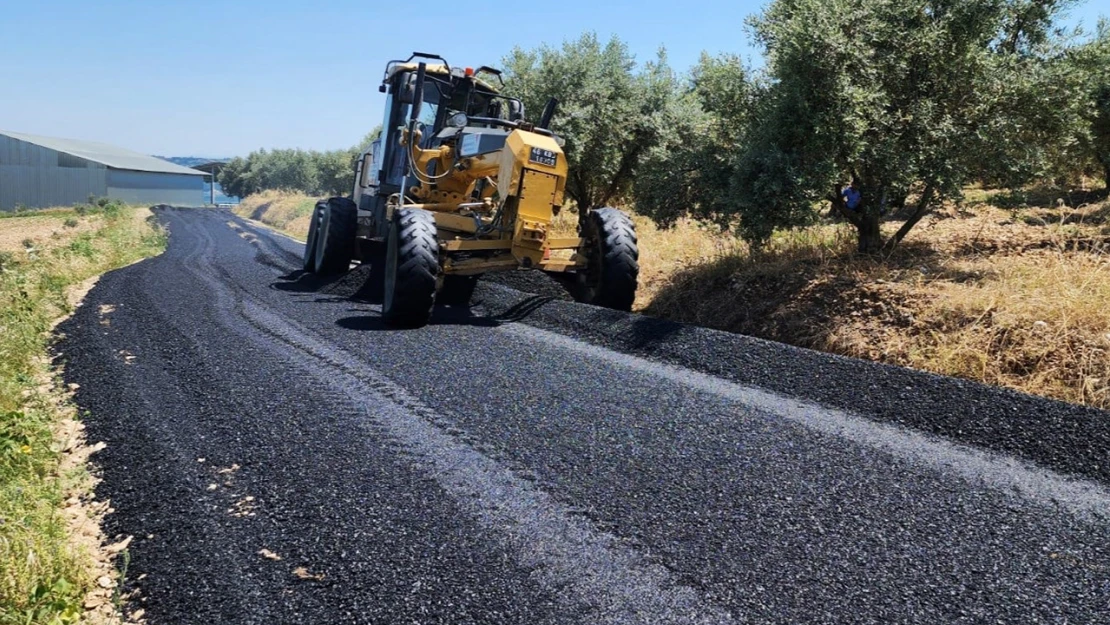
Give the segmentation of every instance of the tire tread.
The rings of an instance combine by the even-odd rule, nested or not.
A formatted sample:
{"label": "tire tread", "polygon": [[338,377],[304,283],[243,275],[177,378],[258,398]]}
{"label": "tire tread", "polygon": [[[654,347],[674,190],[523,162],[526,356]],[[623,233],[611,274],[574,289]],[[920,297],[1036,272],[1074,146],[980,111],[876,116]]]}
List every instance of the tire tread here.
{"label": "tire tread", "polygon": [[638,254],[638,240],[633,223],[626,213],[610,207],[592,210],[589,216],[596,228],[602,246],[601,255],[602,259],[601,282],[593,301],[588,303],[619,310],[629,311],[634,303],[639,271]]}
{"label": "tire tread", "polygon": [[400,209],[394,218],[399,229],[397,251],[397,270],[391,309],[383,311],[383,316],[389,324],[415,327],[426,325],[431,315],[435,302],[435,286],[440,271],[439,254],[439,244],[434,214],[421,209]]}
{"label": "tire tread", "polygon": [[331,198],[322,204],[325,213],[320,220],[316,235],[318,237],[316,253],[316,273],[322,275],[335,275],[347,271],[354,256],[357,225],[357,208],[349,198]]}

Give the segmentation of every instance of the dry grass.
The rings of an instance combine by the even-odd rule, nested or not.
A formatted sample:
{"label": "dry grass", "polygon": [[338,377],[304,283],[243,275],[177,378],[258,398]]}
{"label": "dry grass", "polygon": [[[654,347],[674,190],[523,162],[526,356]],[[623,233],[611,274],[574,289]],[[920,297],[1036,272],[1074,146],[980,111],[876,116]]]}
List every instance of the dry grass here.
{"label": "dry grass", "polygon": [[[657,316],[752,335],[810,348],[957,376],[1077,403],[1110,409],[1110,205],[1104,193],[1083,192],[1057,193],[1040,189],[1018,194],[970,189],[964,207],[950,206],[925,219],[891,258],[875,260],[854,255],[854,231],[845,224],[828,224],[800,231],[780,232],[757,253],[733,237],[686,220],[664,231],[645,218],[634,214],[641,249],[641,279],[635,309]],[[248,200],[236,211],[304,238],[313,199],[304,196],[270,193]],[[556,219],[555,230],[560,236],[573,234],[577,216],[565,212]],[[889,234],[898,222],[883,225]]]}
{"label": "dry grass", "polygon": [[42,215],[30,214],[19,218],[11,217],[0,220],[0,252],[16,252],[28,247],[43,247],[76,234],[94,231],[102,222],[100,215],[88,215],[82,216],[71,213],[65,214],[56,212]]}
{"label": "dry grass", "polygon": [[967,212],[951,207],[927,219],[892,257],[878,261],[853,255],[852,231],[843,225],[822,226],[802,233],[780,234],[771,249],[754,254],[742,249],[668,275],[645,310],[651,314],[776,340],[806,347],[961,377],[1072,402],[1110,409],[1110,258],[1110,203],[1103,201],[1076,209],[1057,207],[1004,210],[982,203]]}
{"label": "dry grass", "polygon": [[305,240],[307,236],[310,216],[317,199],[298,193],[279,191],[267,191],[244,198],[233,210],[238,215],[261,222],[283,231],[301,240]]}
{"label": "dry grass", "polygon": [[[672,229],[660,229],[653,221],[641,215],[633,214],[640,251],[640,283],[634,308],[641,311],[652,302],[668,278],[689,267],[706,265],[717,259],[729,256],[747,248],[736,239],[723,235],[714,228],[705,226],[690,220],[680,220]],[[555,218],[553,225],[553,237],[577,237],[577,214],[565,210]]]}
{"label": "dry grass", "polygon": [[[1106,203],[1093,210],[1055,212],[1056,223],[1040,226],[1025,224],[1009,228],[1017,233],[996,237],[1001,244],[986,252],[954,257],[945,264],[957,278],[970,275],[975,279],[955,279],[945,275],[929,285],[930,300],[924,305],[921,337],[901,350],[908,365],[1094,406],[1110,409],[1110,294],[1110,232],[1102,223],[1110,206]],[[1092,216],[1094,223],[1082,222]]]}

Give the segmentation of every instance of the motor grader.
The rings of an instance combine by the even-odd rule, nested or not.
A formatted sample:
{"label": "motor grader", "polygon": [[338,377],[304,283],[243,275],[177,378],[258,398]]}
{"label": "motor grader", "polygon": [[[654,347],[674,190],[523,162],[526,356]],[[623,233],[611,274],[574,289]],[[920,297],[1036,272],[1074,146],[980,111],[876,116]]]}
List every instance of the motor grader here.
{"label": "motor grader", "polygon": [[634,225],[626,214],[611,207],[579,211],[577,237],[555,237],[551,221],[562,209],[568,168],[561,139],[549,129],[558,102],[550,99],[536,124],[527,122],[521,100],[501,94],[501,73],[493,68],[457,68],[438,55],[415,53],[407,59],[388,62],[380,89],[386,96],[384,130],[356,162],[352,196],[318,201],[313,214],[304,256],[304,271],[327,275],[349,271],[352,261],[382,264],[382,314],[388,324],[418,328],[428,322],[435,304],[466,305],[481,274],[525,269],[545,271],[557,278],[578,301],[623,310],[631,308],[637,287],[638,251]]}

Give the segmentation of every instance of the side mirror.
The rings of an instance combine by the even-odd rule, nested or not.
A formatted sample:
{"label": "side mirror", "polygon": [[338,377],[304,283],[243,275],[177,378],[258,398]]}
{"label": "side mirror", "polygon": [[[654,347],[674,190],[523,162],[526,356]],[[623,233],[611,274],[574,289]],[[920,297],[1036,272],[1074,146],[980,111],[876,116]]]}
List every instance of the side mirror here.
{"label": "side mirror", "polygon": [[375,186],[372,173],[373,161],[373,154],[368,152],[363,158],[358,167],[359,180],[361,188],[367,188]]}
{"label": "side mirror", "polygon": [[412,104],[416,98],[416,89],[417,75],[414,73],[407,74],[403,83],[400,87],[398,95],[399,99],[402,104]]}

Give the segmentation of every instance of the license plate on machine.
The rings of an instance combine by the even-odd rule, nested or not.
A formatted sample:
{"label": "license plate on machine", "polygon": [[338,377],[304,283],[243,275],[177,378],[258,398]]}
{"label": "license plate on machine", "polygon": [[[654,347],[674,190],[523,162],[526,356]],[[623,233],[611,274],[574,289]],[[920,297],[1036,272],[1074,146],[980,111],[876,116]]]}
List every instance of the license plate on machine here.
{"label": "license plate on machine", "polygon": [[550,167],[554,167],[557,165],[558,153],[549,150],[533,147],[530,152],[529,160],[530,162]]}

